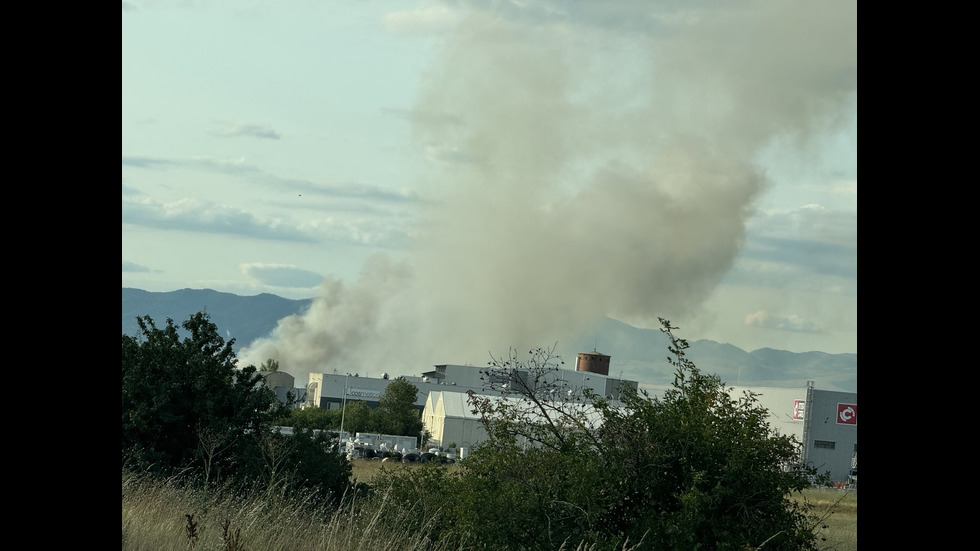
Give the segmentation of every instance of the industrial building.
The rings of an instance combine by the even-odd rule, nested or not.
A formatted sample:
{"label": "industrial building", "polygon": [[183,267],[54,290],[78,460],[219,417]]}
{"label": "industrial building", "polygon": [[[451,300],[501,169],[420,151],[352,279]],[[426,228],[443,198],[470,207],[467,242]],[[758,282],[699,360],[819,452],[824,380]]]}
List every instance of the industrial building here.
{"label": "industrial building", "polygon": [[[369,407],[377,407],[380,396],[392,379],[385,373],[381,378],[361,377],[356,374],[311,373],[305,394],[307,405],[328,409],[339,409],[346,400],[358,400],[366,402]],[[559,369],[548,375],[548,380],[543,382],[553,388],[580,394],[585,388],[613,400],[617,399],[626,388],[637,389],[638,382],[608,377],[609,356],[594,351],[580,354],[576,361],[576,370]],[[429,393],[442,391],[460,393],[464,396],[469,389],[478,394],[494,395],[505,393],[488,390],[489,382],[482,379],[487,368],[469,365],[441,364],[419,376],[402,376],[419,389],[415,406],[421,412],[425,409]],[[514,370],[514,375],[526,380],[529,376],[527,370]]]}
{"label": "industrial building", "polygon": [[302,402],[306,397],[306,393],[304,388],[295,388],[295,378],[291,375],[282,371],[275,371],[273,372],[263,373],[263,379],[265,386],[270,387],[274,391],[279,402],[286,403],[288,398],[287,394],[292,392],[294,401]]}
{"label": "industrial building", "polygon": [[731,387],[732,397],[739,398],[746,390],[755,394],[759,404],[769,411],[769,425],[780,434],[794,436],[801,443],[800,458],[802,463],[815,467],[820,474],[829,473],[832,481],[850,484],[856,488],[857,450],[857,393],[821,390],[814,388],[813,383],[809,381],[805,387],[789,388],[761,387]]}
{"label": "industrial building", "polygon": [[852,393],[818,390],[810,383],[807,387],[807,394],[803,414],[804,419],[802,437],[802,461],[817,468],[818,472],[830,471],[832,480],[843,483],[847,481],[855,490],[857,485],[857,393]]}
{"label": "industrial building", "polygon": [[[857,473],[857,393],[819,390],[810,382],[805,387],[791,388],[733,386],[730,393],[737,399],[747,390],[755,394],[760,405],[769,411],[769,425],[780,434],[792,435],[801,443],[800,458],[803,463],[815,467],[820,474],[829,473],[832,481],[849,484],[856,489]],[[419,389],[415,405],[430,436],[430,445],[472,448],[486,439],[486,433],[467,401],[466,392],[470,390],[477,394],[506,396],[506,392],[490,391],[481,377],[486,368],[465,365],[441,364],[419,376],[403,377]],[[307,406],[338,410],[346,400],[364,400],[370,408],[377,407],[379,398],[391,380],[388,376],[373,378],[344,374],[311,373],[306,389],[294,389],[294,393],[305,398]],[[555,371],[546,382],[550,390],[580,394],[584,387],[615,402],[626,387],[637,391],[638,382],[608,377],[610,356],[594,351],[577,355],[574,371],[562,369]],[[658,387],[639,385],[653,396],[658,395]],[[516,369],[516,376],[527,378],[527,373]],[[277,394],[284,394],[286,388],[276,388]],[[282,379],[277,384],[292,384]]]}
{"label": "industrial building", "polygon": [[[768,410],[770,427],[782,435],[792,435],[801,443],[800,458],[802,463],[815,467],[820,474],[828,473],[832,481],[848,484],[856,489],[857,477],[857,393],[817,390],[810,384],[803,388],[731,387],[732,398],[739,398],[745,390],[754,393],[760,405]],[[421,419],[436,446],[454,444],[461,447],[472,448],[487,437],[477,414],[473,413],[464,393],[438,391],[429,393]]]}

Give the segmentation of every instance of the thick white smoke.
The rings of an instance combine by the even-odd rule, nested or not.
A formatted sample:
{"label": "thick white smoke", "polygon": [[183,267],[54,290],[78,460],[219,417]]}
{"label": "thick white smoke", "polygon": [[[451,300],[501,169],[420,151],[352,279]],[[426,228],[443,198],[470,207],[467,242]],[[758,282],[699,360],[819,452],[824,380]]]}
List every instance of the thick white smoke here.
{"label": "thick white smoke", "polygon": [[[242,351],[243,362],[258,364],[273,357],[303,385],[311,372],[418,374],[439,363],[486,363],[489,354],[571,340],[603,315],[654,328],[658,317],[672,319],[695,312],[732,265],[744,237],[745,223],[768,180],[753,160],[759,149],[777,137],[805,142],[811,131],[830,124],[856,90],[856,6],[851,2],[767,2],[724,3],[721,9],[654,13],[646,2],[598,3],[587,13],[548,14],[465,12],[444,40],[425,77],[417,104],[416,146],[431,162],[429,171],[418,174],[419,191],[425,198],[405,257],[375,257],[355,283],[326,281],[308,315],[283,319],[274,335]],[[399,23],[412,20],[406,11]]]}

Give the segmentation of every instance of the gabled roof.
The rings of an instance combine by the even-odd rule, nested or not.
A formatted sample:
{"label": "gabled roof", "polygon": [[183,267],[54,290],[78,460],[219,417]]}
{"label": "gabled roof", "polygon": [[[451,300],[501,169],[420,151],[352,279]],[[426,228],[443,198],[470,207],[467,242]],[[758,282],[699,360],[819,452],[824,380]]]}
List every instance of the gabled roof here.
{"label": "gabled roof", "polygon": [[437,413],[448,418],[479,419],[479,415],[472,413],[472,407],[468,402],[468,394],[460,392],[451,392],[437,391],[429,394],[438,394],[434,400],[434,406]]}

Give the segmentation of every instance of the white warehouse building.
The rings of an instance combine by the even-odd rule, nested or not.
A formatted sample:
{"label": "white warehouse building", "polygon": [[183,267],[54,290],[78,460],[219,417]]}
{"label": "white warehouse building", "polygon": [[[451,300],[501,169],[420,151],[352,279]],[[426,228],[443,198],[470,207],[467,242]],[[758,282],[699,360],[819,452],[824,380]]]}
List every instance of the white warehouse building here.
{"label": "white warehouse building", "polygon": [[[819,390],[810,382],[804,387],[787,388],[731,386],[732,397],[739,398],[745,390],[756,394],[759,404],[769,410],[769,425],[780,434],[793,435],[801,443],[800,456],[802,462],[816,468],[819,474],[829,473],[832,481],[856,485],[857,465],[857,393]],[[440,364],[422,375],[403,377],[419,389],[415,405],[430,436],[429,444],[433,446],[473,448],[486,439],[486,433],[467,401],[467,390],[482,395],[501,395],[488,389],[481,377],[486,368],[468,365]],[[346,400],[364,400],[370,408],[377,407],[379,398],[391,380],[386,374],[381,379],[344,374],[311,373],[306,389],[300,389],[307,399],[307,406],[338,410]],[[557,387],[579,391],[586,388],[615,401],[625,388],[638,389],[638,382],[608,377],[609,356],[594,351],[578,355],[575,370],[558,369],[550,383]],[[654,396],[668,387],[640,385]],[[526,372],[517,372],[526,377]]]}
{"label": "white warehouse building", "polygon": [[422,414],[422,420],[426,430],[430,433],[430,445],[437,446],[465,448],[469,449],[486,440],[487,434],[481,422],[478,414],[471,413],[473,408],[468,404],[468,397],[466,393],[437,391],[429,393]]}
{"label": "white warehouse building", "polygon": [[[346,400],[361,400],[371,407],[377,407],[380,396],[392,379],[386,374],[379,378],[364,377],[346,374],[310,373],[306,389],[307,405],[327,409],[339,409]],[[585,388],[614,400],[627,388],[636,389],[638,382],[608,377],[608,356],[594,351],[580,354],[576,362],[576,371],[560,369],[549,375],[549,383],[555,386],[580,392]],[[429,393],[439,391],[465,393],[470,390],[478,394],[491,395],[500,393],[487,390],[488,383],[481,379],[488,368],[469,365],[440,364],[419,376],[402,376],[419,389],[415,406],[420,412],[425,408]],[[527,370],[516,370],[518,374],[527,380]]]}
{"label": "white warehouse building", "polygon": [[756,387],[732,387],[733,397],[740,397],[743,391],[751,391],[756,394],[760,404],[768,410],[770,426],[781,434],[794,436],[801,444],[800,456],[802,462],[816,468],[819,474],[829,473],[832,481],[856,483],[857,455],[857,393],[819,390],[810,382],[805,387],[791,388]]}
{"label": "white warehouse building", "polygon": [[[816,468],[819,474],[828,473],[832,481],[856,485],[857,453],[857,393],[816,390],[811,385],[803,388],[747,387],[732,387],[732,398],[739,398],[745,390],[756,394],[759,404],[769,411],[769,424],[778,434],[795,436],[801,445],[800,452],[801,461]],[[459,447],[472,448],[485,440],[487,436],[478,416],[468,404],[466,394],[452,391],[429,392],[422,416],[423,423],[430,434],[433,445],[449,446],[454,443]]]}

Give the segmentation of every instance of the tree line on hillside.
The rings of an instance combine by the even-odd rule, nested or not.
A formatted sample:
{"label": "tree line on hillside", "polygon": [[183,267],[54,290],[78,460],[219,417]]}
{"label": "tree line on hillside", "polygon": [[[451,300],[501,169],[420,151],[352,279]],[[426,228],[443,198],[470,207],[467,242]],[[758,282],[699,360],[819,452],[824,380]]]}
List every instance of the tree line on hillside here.
{"label": "tree line on hillside", "polygon": [[[553,393],[547,384],[562,361],[547,349],[533,349],[525,361],[512,350],[506,358],[492,358],[485,369],[489,385],[505,385],[511,401],[471,394],[468,399],[489,437],[452,469],[435,463],[404,470],[386,469],[369,484],[354,482],[350,463],[319,428],[334,428],[333,420],[316,408],[294,409],[277,401],[272,390],[261,384],[262,370],[251,365],[238,368],[231,341],[225,342],[205,313],[196,313],[181,325],[189,336],[181,340],[172,319],[159,329],[148,316],[139,318],[140,334],[122,337],[122,468],[151,476],[178,477],[204,489],[230,485],[240,492],[277,491],[299,495],[312,507],[323,507],[324,514],[396,506],[412,531],[425,534],[431,542],[457,542],[460,549],[555,549],[584,542],[594,551],[621,549],[815,549],[814,522],[804,501],[789,498],[807,488],[815,470],[798,464],[799,443],[768,426],[767,413],[750,391],[735,400],[718,377],[704,374],[684,356],[688,344],[665,319],[661,330],[670,338],[668,361],[676,368],[673,387],[659,399],[633,390],[615,404],[585,389],[575,396]],[[344,421],[354,428],[360,416],[390,425],[373,425],[376,431],[393,434],[420,425],[411,383],[394,381],[391,395],[373,412],[351,402]],[[291,436],[273,429],[278,423],[295,427]]]}

